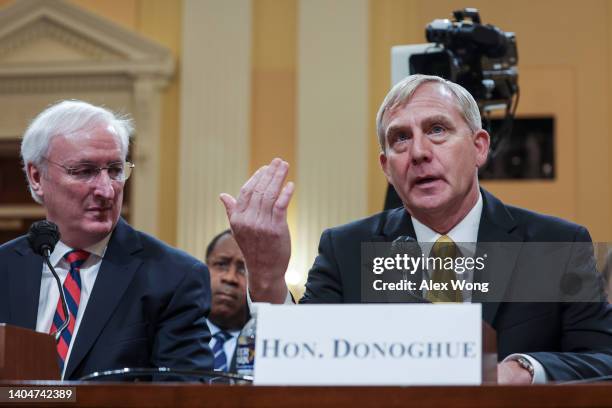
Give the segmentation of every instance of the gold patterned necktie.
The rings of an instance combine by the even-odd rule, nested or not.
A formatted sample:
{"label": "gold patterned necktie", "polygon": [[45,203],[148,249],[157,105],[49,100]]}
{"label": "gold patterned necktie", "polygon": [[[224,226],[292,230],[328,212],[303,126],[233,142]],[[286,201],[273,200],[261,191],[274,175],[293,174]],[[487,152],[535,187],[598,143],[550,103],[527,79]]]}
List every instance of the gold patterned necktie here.
{"label": "gold patterned necktie", "polygon": [[442,235],[434,244],[430,253],[430,258],[434,258],[434,267],[431,276],[431,281],[438,288],[432,288],[427,293],[426,298],[434,303],[442,303],[446,302],[459,303],[463,303],[463,297],[460,289],[453,289],[451,281],[456,280],[456,275],[453,268],[445,268],[445,266],[454,265],[455,260],[460,254],[457,246],[453,240],[446,235]]}

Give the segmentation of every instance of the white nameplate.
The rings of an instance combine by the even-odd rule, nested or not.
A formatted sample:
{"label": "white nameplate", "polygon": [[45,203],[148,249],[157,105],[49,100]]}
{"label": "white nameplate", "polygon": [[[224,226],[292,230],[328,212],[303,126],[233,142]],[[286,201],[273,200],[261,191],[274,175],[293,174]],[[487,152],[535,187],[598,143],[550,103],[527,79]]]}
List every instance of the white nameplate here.
{"label": "white nameplate", "polygon": [[334,305],[261,305],[258,309],[258,320],[254,374],[254,384],[260,385],[475,385],[482,383],[482,332],[480,304],[392,304]]}

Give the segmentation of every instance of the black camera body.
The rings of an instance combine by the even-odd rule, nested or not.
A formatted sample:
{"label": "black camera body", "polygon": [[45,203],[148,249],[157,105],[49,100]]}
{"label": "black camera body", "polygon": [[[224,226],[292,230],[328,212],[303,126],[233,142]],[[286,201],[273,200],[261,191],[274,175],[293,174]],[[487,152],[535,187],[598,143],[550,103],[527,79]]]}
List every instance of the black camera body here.
{"label": "black camera body", "polygon": [[461,85],[473,95],[483,111],[488,107],[492,109],[501,105],[509,106],[518,89],[518,55],[514,33],[504,32],[492,25],[482,25],[478,10],[471,8],[453,11],[454,20],[437,19],[426,26],[426,37],[428,41],[437,45],[435,51],[412,55],[409,61],[411,73],[438,75]]}

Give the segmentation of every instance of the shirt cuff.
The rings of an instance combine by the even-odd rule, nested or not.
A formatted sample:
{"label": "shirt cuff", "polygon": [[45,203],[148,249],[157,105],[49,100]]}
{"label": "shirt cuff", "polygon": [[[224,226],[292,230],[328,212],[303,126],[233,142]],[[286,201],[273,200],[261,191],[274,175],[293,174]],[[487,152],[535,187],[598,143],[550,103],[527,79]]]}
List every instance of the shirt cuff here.
{"label": "shirt cuff", "polygon": [[548,380],[546,372],[542,364],[537,360],[529,355],[525,354],[516,353],[510,355],[505,358],[502,362],[515,361],[522,357],[528,360],[532,365],[534,369],[534,374],[532,380],[532,384],[545,384]]}
{"label": "shirt cuff", "polygon": [[[283,304],[287,305],[291,305],[295,304],[295,302],[288,288],[287,290],[287,294]],[[247,295],[247,303],[249,312],[250,314],[252,310],[252,306],[253,302],[251,298],[249,288],[247,283],[246,297]]]}

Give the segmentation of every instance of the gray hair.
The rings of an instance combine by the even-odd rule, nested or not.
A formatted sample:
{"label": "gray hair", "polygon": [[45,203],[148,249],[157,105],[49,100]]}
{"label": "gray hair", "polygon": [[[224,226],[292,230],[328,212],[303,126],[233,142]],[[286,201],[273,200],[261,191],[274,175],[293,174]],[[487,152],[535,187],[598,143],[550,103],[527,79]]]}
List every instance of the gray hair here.
{"label": "gray hair", "polygon": [[376,121],[376,125],[379,143],[381,151],[385,152],[385,130],[383,126],[383,118],[385,113],[403,104],[407,103],[418,88],[425,83],[437,83],[441,84],[452,93],[458,105],[459,110],[471,131],[475,132],[481,129],[482,125],[479,107],[473,97],[466,89],[459,85],[438,76],[415,74],[405,78],[394,86],[387,95],[381,105],[377,114]]}
{"label": "gray hair", "polygon": [[93,105],[83,101],[75,100],[63,100],[48,107],[34,118],[25,132],[21,144],[21,155],[31,195],[37,203],[42,203],[42,198],[32,189],[30,180],[27,171],[28,164],[32,163],[43,171],[47,168],[43,164],[51,142],[53,138],[60,135],[66,137],[79,137],[97,126],[104,125],[112,126],[117,133],[122,154],[124,159],[127,157],[130,137],[133,131],[132,119],[117,114],[105,108]]}

